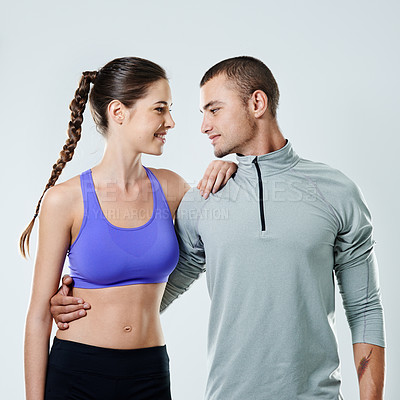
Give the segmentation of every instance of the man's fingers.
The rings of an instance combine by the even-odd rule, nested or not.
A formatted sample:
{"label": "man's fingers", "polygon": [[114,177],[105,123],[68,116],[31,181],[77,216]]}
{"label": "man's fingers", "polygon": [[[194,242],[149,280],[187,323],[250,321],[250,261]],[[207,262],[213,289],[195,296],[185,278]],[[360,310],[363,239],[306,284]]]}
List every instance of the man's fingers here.
{"label": "man's fingers", "polygon": [[82,309],[71,313],[65,314],[60,314],[56,316],[57,326],[59,322],[60,322],[64,323],[73,321],[83,317],[86,315],[86,310]]}
{"label": "man's fingers", "polygon": [[63,276],[62,279],[62,283],[68,285],[72,283],[73,281],[70,275],[67,274]]}
{"label": "man's fingers", "polygon": [[68,328],[69,327],[68,323],[65,323],[59,322],[58,321],[57,326],[60,330],[64,330]]}
{"label": "man's fingers", "polygon": [[52,297],[50,301],[51,305],[58,306],[76,305],[85,303],[83,299],[75,297],[63,295],[59,293]]}
{"label": "man's fingers", "polygon": [[70,313],[81,310],[82,309],[90,309],[90,305],[87,303],[83,304],[75,305],[57,306],[53,306],[51,309],[51,312],[55,315],[67,314]]}
{"label": "man's fingers", "polygon": [[71,287],[64,284],[61,284],[63,285],[59,288],[58,293],[59,293],[63,296],[70,296],[71,288]]}

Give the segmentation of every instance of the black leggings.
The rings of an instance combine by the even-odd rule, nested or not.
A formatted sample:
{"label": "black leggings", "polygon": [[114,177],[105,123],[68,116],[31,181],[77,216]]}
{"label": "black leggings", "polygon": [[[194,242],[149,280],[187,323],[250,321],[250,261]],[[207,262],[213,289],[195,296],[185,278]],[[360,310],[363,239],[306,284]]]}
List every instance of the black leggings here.
{"label": "black leggings", "polygon": [[105,348],[59,339],[55,336],[49,357],[46,379],[45,400],[61,399],[66,400],[134,400],[171,400],[170,388],[169,359],[165,345],[152,347],[125,350]]}

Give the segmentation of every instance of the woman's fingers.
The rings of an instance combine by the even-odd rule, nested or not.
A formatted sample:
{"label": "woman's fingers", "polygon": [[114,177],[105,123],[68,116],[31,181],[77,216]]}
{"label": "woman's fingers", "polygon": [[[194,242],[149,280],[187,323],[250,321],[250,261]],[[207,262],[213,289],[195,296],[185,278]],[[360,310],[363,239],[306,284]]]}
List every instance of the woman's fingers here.
{"label": "woman's fingers", "polygon": [[213,186],[216,181],[217,177],[220,173],[221,172],[214,168],[212,172],[210,173],[205,185],[203,192],[204,192],[203,196],[204,198],[208,198],[209,194],[211,191]]}
{"label": "woman's fingers", "polygon": [[224,182],[226,178],[226,174],[221,171],[218,174],[216,179],[211,189],[212,193],[216,193],[225,183]]}
{"label": "woman's fingers", "polygon": [[238,168],[236,163],[232,162],[229,162],[229,167],[226,172],[225,175],[224,180],[222,184],[223,185],[225,185],[231,177],[232,175],[236,173],[237,169]]}
{"label": "woman's fingers", "polygon": [[214,161],[210,163],[205,172],[202,179],[200,181],[197,186],[197,188],[201,191],[199,192],[204,192],[205,187],[210,175],[214,168]]}
{"label": "woman's fingers", "polygon": [[233,162],[219,160],[215,160],[210,163],[203,177],[196,187],[200,190],[200,194],[206,199],[207,199],[210,193],[216,193],[221,187],[227,183],[227,182],[236,171],[237,169],[237,164]]}
{"label": "woman's fingers", "polygon": [[201,195],[205,198],[207,198],[217,178],[220,171],[226,169],[224,161],[215,160],[210,163],[202,179],[199,183],[198,187]]}
{"label": "woman's fingers", "polygon": [[225,177],[225,172],[224,170],[220,170],[217,174],[212,177],[212,179],[209,179],[206,185],[204,194],[204,198],[208,198],[209,195],[212,191],[212,193],[216,193],[220,188]]}

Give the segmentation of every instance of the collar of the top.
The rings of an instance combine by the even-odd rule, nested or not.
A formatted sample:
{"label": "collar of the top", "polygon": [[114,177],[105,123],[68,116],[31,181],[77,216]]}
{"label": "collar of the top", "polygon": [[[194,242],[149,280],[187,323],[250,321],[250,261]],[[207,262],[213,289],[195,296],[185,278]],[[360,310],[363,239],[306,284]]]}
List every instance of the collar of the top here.
{"label": "collar of the top", "polygon": [[254,161],[256,158],[262,175],[265,176],[274,175],[285,171],[297,164],[300,158],[293,149],[291,144],[287,138],[286,140],[286,144],[281,148],[275,151],[265,154],[256,156],[254,155],[241,155],[236,152],[236,156],[238,163],[238,167],[237,174],[242,175],[240,174],[256,177],[255,173],[256,169]]}

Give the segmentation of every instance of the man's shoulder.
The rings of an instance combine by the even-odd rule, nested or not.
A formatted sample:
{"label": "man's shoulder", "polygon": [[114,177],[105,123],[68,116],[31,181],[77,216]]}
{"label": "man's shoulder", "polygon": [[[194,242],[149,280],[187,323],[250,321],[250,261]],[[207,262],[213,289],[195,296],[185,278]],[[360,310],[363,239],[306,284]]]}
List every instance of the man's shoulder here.
{"label": "man's shoulder", "polygon": [[298,172],[308,179],[315,187],[318,194],[317,195],[334,207],[339,214],[343,213],[347,209],[353,207],[354,205],[359,206],[365,202],[364,196],[359,186],[346,174],[340,170],[325,163],[312,161],[310,160],[302,159],[298,164]]}
{"label": "man's shoulder", "polygon": [[196,209],[201,209],[204,205],[207,200],[202,197],[198,188],[196,187],[191,187],[185,194],[183,197],[181,202],[179,206],[179,209],[183,208],[187,208],[187,209],[191,208]]}
{"label": "man's shoulder", "polygon": [[299,163],[295,166],[296,170],[306,178],[314,182],[318,186],[323,186],[325,185],[336,188],[336,190],[345,191],[353,191],[358,188],[355,182],[346,174],[342,171],[326,163],[301,158]]}

